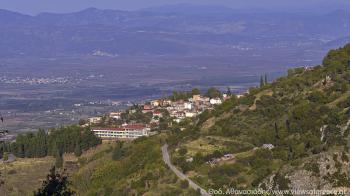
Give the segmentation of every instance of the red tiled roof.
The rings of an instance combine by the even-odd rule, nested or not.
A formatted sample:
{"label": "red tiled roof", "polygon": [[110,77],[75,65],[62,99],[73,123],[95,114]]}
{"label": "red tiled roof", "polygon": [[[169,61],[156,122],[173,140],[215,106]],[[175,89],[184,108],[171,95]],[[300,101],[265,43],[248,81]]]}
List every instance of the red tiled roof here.
{"label": "red tiled roof", "polygon": [[92,131],[106,130],[113,131],[125,131],[127,129],[142,129],[146,128],[146,126],[142,124],[130,124],[132,125],[127,125],[119,127],[113,128],[93,128]]}
{"label": "red tiled roof", "polygon": [[151,105],[145,105],[142,107],[146,110],[148,110],[152,109],[152,106]]}
{"label": "red tiled roof", "polygon": [[123,126],[123,128],[128,129],[143,129],[147,127],[141,124],[132,124],[134,125],[129,125]]}
{"label": "red tiled roof", "polygon": [[125,129],[121,128],[117,127],[119,128],[92,128],[92,131],[106,130],[113,131],[122,131]]}

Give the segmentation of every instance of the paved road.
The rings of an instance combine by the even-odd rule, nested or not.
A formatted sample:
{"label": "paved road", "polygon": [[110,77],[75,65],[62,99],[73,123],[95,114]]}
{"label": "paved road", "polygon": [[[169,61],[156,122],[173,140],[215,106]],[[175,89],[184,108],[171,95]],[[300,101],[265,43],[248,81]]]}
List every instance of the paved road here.
{"label": "paved road", "polygon": [[211,195],[207,193],[206,190],[205,190],[195,183],[190,179],[183,173],[179,170],[171,163],[170,158],[168,151],[168,145],[166,144],[161,147],[162,152],[163,160],[169,167],[179,178],[183,180],[187,180],[189,182],[189,186],[193,188],[194,190],[198,190],[199,189],[201,193],[201,195],[205,196],[209,196]]}

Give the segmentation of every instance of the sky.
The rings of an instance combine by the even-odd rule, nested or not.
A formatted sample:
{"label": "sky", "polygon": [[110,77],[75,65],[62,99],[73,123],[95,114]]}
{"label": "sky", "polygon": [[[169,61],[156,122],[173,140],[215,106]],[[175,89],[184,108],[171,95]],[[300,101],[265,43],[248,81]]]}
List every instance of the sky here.
{"label": "sky", "polygon": [[33,15],[43,12],[49,12],[64,13],[77,11],[92,7],[103,9],[135,10],[150,7],[183,3],[196,4],[209,4],[222,5],[233,8],[243,9],[252,9],[256,8],[263,9],[274,9],[287,10],[292,8],[297,9],[303,9],[316,8],[321,11],[325,9],[333,9],[350,8],[350,0],[0,0],[0,8]]}

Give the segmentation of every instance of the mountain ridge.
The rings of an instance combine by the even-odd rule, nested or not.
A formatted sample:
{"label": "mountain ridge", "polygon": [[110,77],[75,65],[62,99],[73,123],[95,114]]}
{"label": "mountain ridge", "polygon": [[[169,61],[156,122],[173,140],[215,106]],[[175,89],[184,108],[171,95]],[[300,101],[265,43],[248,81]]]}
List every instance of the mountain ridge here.
{"label": "mountain ridge", "polygon": [[[100,50],[111,54],[147,56],[167,55],[172,56],[200,56],[225,54],[227,56],[239,54],[243,52],[255,54],[264,53],[267,49],[272,53],[285,49],[295,51],[308,51],[321,48],[320,45],[324,45],[325,49],[330,49],[323,40],[332,41],[350,36],[350,20],[342,10],[340,14],[321,15],[313,14],[296,14],[271,12],[267,13],[263,12],[241,12],[223,8],[212,8],[205,10],[198,6],[186,7],[187,5],[169,6],[165,11],[160,8],[153,8],[149,10],[126,11],[90,8],[81,11],[69,13],[44,13],[34,16],[25,15],[15,12],[1,10],[0,15],[0,25],[4,26],[0,40],[0,57],[27,56],[45,57],[64,56],[91,56],[95,50]],[[49,50],[46,47],[50,45],[54,45]],[[88,47],[83,43],[89,43]]]}

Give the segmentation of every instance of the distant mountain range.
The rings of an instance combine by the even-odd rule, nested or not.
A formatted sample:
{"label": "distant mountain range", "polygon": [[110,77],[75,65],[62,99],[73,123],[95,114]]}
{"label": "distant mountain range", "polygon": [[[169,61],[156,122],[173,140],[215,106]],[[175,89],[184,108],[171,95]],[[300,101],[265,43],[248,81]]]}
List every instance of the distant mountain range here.
{"label": "distant mountain range", "polygon": [[106,10],[91,8],[77,12],[64,14],[44,13],[34,16],[26,15],[5,10],[0,10],[0,57],[27,56],[74,56],[99,54],[128,55],[197,55],[201,56],[210,55],[229,55],[248,50],[278,50],[284,48],[307,50],[314,48],[327,48],[340,45],[350,41],[350,13],[342,10],[331,11],[327,14],[322,15],[299,13],[287,13],[242,11],[219,6],[202,6],[176,5],[174,6],[165,6],[134,11]]}

